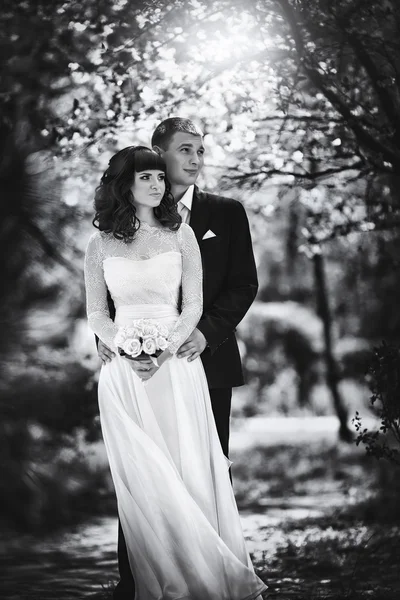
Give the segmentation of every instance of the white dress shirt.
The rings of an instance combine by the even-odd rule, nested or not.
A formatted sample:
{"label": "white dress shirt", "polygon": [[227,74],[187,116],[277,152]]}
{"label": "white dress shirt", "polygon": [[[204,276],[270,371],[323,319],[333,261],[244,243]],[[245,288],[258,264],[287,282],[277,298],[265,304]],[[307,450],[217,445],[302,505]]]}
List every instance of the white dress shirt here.
{"label": "white dress shirt", "polygon": [[192,206],[194,190],[194,184],[188,187],[185,193],[182,197],[180,201],[178,201],[177,206],[178,211],[182,218],[182,222],[189,224]]}

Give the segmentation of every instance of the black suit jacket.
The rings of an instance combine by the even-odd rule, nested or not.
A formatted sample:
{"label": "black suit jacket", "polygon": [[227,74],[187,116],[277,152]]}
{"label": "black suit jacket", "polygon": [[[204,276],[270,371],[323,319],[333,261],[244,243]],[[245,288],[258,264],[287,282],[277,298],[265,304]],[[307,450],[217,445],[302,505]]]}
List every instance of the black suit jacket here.
{"label": "black suit jacket", "polygon": [[[243,318],[255,298],[258,287],[257,275],[248,220],[242,204],[238,201],[201,191],[195,186],[190,222],[200,247],[203,266],[203,314],[198,326],[208,342],[208,346],[201,356],[210,388],[236,387],[244,383],[240,356],[235,335],[236,326]],[[216,236],[203,240],[203,236],[210,229]]]}
{"label": "black suit jacket", "polygon": [[[248,221],[245,211],[241,203],[235,200],[204,192],[195,187],[190,219],[190,223],[200,247],[203,269],[203,314],[197,328],[205,335],[208,345],[201,356],[208,382],[209,388],[228,388],[241,386],[244,382],[240,356],[235,333],[236,326],[243,318],[255,298],[258,287],[257,275]],[[115,310],[111,297],[109,296],[110,317],[114,318]],[[203,236],[210,229],[216,236],[203,241]]]}

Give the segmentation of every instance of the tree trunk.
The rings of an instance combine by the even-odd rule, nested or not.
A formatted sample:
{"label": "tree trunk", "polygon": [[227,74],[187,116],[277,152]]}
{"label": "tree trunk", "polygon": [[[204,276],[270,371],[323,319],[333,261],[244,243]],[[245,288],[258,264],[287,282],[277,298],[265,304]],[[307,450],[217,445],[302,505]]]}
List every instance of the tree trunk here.
{"label": "tree trunk", "polygon": [[321,254],[315,254],[313,257],[314,271],[317,299],[318,312],[323,322],[324,343],[325,347],[324,356],[325,360],[327,384],[332,396],[335,409],[337,415],[340,423],[339,434],[340,439],[344,441],[352,441],[353,437],[351,432],[347,425],[348,415],[338,388],[339,381],[337,364],[333,353],[332,344],[332,318],[329,305],[325,276],[324,261]]}

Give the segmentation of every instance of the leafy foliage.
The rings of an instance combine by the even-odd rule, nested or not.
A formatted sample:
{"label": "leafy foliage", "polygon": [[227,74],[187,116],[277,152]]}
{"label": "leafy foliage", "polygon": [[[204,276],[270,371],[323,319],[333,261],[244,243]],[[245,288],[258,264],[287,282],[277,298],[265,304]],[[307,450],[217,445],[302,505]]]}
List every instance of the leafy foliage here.
{"label": "leafy foliage", "polygon": [[[269,302],[299,302],[314,312],[315,299],[310,266],[306,257],[325,249],[330,298],[339,340],[344,336],[398,339],[400,324],[397,310],[399,245],[398,239],[400,155],[399,100],[400,76],[399,8],[394,1],[326,0],[248,0],[138,0],[83,0],[79,3],[60,0],[4,0],[0,24],[7,33],[0,41],[2,77],[0,83],[0,186],[2,190],[0,236],[1,255],[7,257],[0,267],[2,331],[0,354],[9,367],[17,355],[27,367],[23,378],[15,372],[0,407],[11,452],[19,439],[22,459],[15,472],[15,482],[24,477],[24,458],[37,441],[28,442],[28,421],[38,421],[55,441],[83,425],[88,432],[95,409],[91,370],[81,369],[67,348],[69,334],[55,330],[46,338],[51,323],[29,347],[17,348],[34,308],[47,312],[64,303],[61,319],[71,334],[75,319],[83,318],[81,259],[90,220],[88,200],[110,151],[137,142],[148,144],[156,122],[177,113],[200,121],[206,135],[206,170],[202,183],[211,188],[229,188],[229,193],[243,200],[256,222],[254,239],[259,247],[260,299]],[[312,354],[287,335],[291,352],[297,352],[306,368]],[[42,345],[52,358],[38,365],[29,359]]]}
{"label": "leafy foliage", "polygon": [[383,458],[400,466],[400,449],[396,446],[400,446],[400,347],[397,345],[384,343],[374,350],[374,356],[368,371],[372,395],[370,401],[372,407],[377,409],[381,424],[379,431],[370,431],[366,428],[362,428],[362,419],[358,412],[353,420],[358,434],[356,442],[358,446],[361,442],[365,446],[367,453],[379,459]]}
{"label": "leafy foliage", "polygon": [[11,36],[3,42],[5,73],[1,101],[5,122],[28,121],[31,135],[63,156],[77,156],[92,166],[109,143],[121,143],[122,137],[148,139],[156,121],[176,112],[201,119],[211,148],[215,135],[224,152],[210,154],[210,169],[218,180],[222,164],[227,184],[257,188],[274,181],[282,187],[302,189],[299,199],[307,206],[309,216],[305,230],[308,247],[349,232],[399,228],[397,181],[400,171],[399,73],[398,8],[397,3],[349,0],[306,2],[292,0],[242,1],[238,0],[144,1],[132,3],[121,0],[111,3],[86,0],[79,4],[41,0],[35,9],[22,1],[9,4],[1,18]]}

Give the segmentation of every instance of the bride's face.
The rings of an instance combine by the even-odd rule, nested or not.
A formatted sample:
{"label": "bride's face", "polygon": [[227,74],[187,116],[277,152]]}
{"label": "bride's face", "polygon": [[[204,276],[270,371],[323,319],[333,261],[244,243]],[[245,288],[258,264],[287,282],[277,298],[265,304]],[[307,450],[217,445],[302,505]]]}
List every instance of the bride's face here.
{"label": "bride's face", "polygon": [[165,175],[163,171],[157,170],[148,170],[135,173],[134,182],[131,188],[133,196],[133,203],[136,207],[143,206],[153,208],[159,206],[165,192]]}

